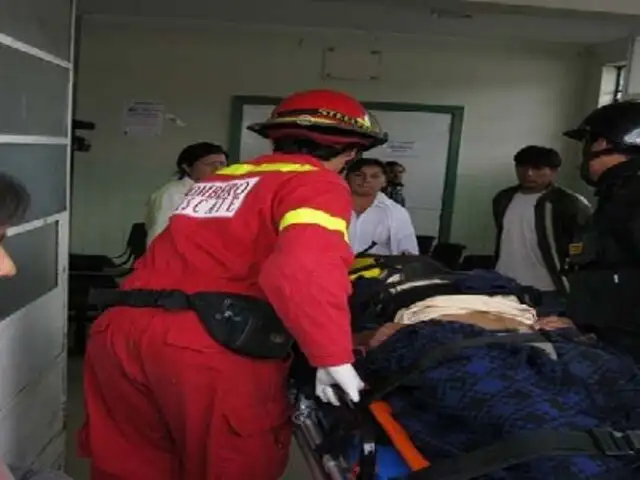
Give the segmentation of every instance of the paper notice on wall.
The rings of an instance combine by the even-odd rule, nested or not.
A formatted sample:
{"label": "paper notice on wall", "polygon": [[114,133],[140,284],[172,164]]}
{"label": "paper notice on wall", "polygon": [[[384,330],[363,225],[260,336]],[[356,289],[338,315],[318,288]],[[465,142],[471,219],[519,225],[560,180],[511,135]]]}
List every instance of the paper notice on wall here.
{"label": "paper notice on wall", "polygon": [[123,131],[126,136],[135,137],[152,137],[159,136],[162,132],[165,115],[165,105],[156,102],[138,101],[132,101],[126,108],[124,116],[124,122]]}
{"label": "paper notice on wall", "polygon": [[387,144],[382,147],[384,150],[384,160],[388,161],[393,160],[397,161],[402,160],[413,159],[418,157],[418,142],[411,140],[390,140]]}

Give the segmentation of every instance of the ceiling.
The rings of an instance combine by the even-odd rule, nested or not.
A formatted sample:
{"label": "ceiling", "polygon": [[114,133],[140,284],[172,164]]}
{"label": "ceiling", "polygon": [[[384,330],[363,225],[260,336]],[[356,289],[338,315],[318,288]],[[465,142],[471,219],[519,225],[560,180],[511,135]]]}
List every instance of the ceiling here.
{"label": "ceiling", "polygon": [[79,0],[80,13],[87,15],[168,20],[185,22],[196,21],[235,23],[250,25],[277,25],[293,27],[345,29],[377,33],[390,33],[410,35],[529,40],[584,44],[598,44],[625,38],[640,30],[640,17],[609,14],[582,13],[563,10],[498,5],[485,2],[446,0]]}
{"label": "ceiling", "polygon": [[515,6],[528,6],[541,7],[551,9],[560,9],[577,11],[600,12],[612,12],[629,15],[640,15],[640,3],[636,0],[534,0],[467,0],[468,2],[479,3],[501,4]]}

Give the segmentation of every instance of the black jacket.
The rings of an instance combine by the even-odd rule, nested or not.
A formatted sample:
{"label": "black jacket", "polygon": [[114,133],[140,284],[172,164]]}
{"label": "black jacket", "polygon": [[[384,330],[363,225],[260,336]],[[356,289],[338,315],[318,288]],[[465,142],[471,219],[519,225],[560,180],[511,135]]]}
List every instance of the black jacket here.
{"label": "black jacket", "polygon": [[593,219],[592,226],[597,232],[601,242],[596,262],[602,265],[620,264],[637,266],[640,261],[640,159],[625,162],[607,170],[599,180],[596,192],[598,203]]}
{"label": "black jacket", "polygon": [[570,266],[573,270],[569,277],[571,288],[567,310],[567,314],[582,328],[597,327],[599,336],[611,334],[617,344],[626,339],[624,332],[633,332],[636,353],[640,352],[640,276],[640,159],[625,162],[607,170],[598,181],[597,189],[598,203],[593,219],[571,248]]}
{"label": "black jacket", "polygon": [[[538,200],[535,207],[535,216],[538,245],[546,267],[558,291],[566,294],[568,290],[568,282],[562,273],[569,253],[569,246],[575,238],[576,232],[586,224],[591,216],[591,208],[588,202],[582,197],[568,190],[553,184]],[[500,245],[503,229],[503,221],[508,208],[515,195],[519,190],[519,186],[513,186],[499,192],[493,199],[493,214],[497,232],[495,251],[495,257],[497,262],[500,252]]]}

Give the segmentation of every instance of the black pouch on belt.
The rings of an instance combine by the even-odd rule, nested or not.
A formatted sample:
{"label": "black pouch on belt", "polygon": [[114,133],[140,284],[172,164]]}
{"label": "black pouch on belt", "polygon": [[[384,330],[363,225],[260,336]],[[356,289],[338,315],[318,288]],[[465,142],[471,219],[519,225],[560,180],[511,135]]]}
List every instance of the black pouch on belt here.
{"label": "black pouch on belt", "polygon": [[232,294],[221,294],[197,293],[190,296],[191,308],[198,316],[212,338],[222,345],[240,354],[252,357],[270,359],[278,359],[287,357],[291,351],[293,339],[270,304],[262,300],[247,296]]}
{"label": "black pouch on belt", "polygon": [[219,344],[239,354],[253,358],[274,359],[286,358],[291,352],[293,339],[270,304],[257,298],[243,295],[226,293],[202,292],[191,294],[172,290],[162,291],[140,290],[92,290],[89,302],[104,308],[123,306],[146,308],[158,308],[172,311],[187,310],[194,311],[211,337]]}

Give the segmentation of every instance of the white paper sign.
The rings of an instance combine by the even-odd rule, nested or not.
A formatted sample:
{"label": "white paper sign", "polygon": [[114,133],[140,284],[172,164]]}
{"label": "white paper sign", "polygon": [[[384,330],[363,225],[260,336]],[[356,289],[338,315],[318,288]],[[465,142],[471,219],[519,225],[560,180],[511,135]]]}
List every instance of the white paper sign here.
{"label": "white paper sign", "polygon": [[415,158],[417,157],[416,149],[418,142],[411,140],[391,140],[383,147],[386,152],[384,160],[397,160]]}
{"label": "white paper sign", "polygon": [[133,101],[127,106],[124,116],[124,124],[123,131],[126,136],[137,137],[150,137],[159,136],[162,132],[165,115],[165,105],[156,102],[138,101]]}

